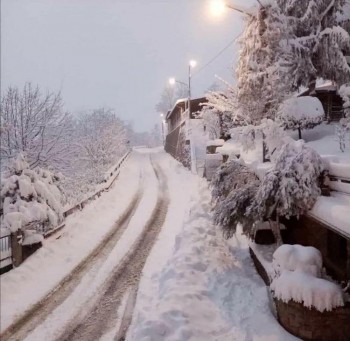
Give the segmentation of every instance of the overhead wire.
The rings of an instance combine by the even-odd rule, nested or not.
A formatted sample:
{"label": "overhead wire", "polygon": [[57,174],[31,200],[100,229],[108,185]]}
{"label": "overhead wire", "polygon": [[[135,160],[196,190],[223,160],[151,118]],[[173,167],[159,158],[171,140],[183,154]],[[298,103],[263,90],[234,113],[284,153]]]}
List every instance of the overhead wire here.
{"label": "overhead wire", "polygon": [[213,62],[225,52],[237,39],[242,33],[241,33],[238,35],[232,40],[222,49],[213,57],[205,64],[199,69],[197,71],[193,72],[192,77],[193,77],[197,75]]}

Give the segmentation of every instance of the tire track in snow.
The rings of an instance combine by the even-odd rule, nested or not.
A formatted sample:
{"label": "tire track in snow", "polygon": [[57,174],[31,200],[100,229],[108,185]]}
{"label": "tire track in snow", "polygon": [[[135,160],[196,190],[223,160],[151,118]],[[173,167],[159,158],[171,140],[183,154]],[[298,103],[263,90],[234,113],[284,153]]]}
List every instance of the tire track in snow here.
{"label": "tire track in snow", "polygon": [[[109,330],[115,327],[118,317],[118,308],[125,293],[131,286],[137,289],[144,265],[150,252],[163,225],[166,217],[169,202],[166,178],[159,166],[153,163],[151,158],[151,162],[158,181],[158,196],[156,205],[143,231],[119,265],[115,268],[108,281],[105,282],[101,296],[83,321],[77,325],[73,325],[63,334],[56,341],[71,341],[75,340],[94,341],[99,339]],[[123,332],[119,335],[118,340],[123,340],[129,325],[123,325]],[[115,334],[118,334],[116,329]]]}
{"label": "tire track in snow", "polygon": [[[0,341],[24,340],[26,336],[47,318],[49,314],[65,300],[88,272],[98,269],[99,265],[105,260],[127,228],[131,219],[136,212],[143,195],[143,184],[140,184],[137,192],[128,206],[110,231],[85,259],[76,267],[58,284],[54,290],[24,313],[20,318],[6,329],[0,336]],[[140,183],[142,180],[142,175],[140,172]]]}

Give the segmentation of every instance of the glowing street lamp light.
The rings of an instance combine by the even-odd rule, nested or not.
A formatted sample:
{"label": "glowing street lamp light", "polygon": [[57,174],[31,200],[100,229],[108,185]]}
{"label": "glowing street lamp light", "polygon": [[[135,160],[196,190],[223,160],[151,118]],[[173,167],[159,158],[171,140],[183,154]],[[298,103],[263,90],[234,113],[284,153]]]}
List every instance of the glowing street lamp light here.
{"label": "glowing street lamp light", "polygon": [[[222,17],[226,11],[227,8],[234,10],[249,16],[254,16],[254,14],[251,10],[239,5],[231,4],[227,1],[223,0],[211,0],[209,4],[209,10],[212,16],[215,17]],[[256,0],[262,8],[263,6],[260,0]]]}
{"label": "glowing street lamp light", "polygon": [[209,10],[212,16],[217,17],[222,17],[226,10],[226,4],[224,0],[211,0],[209,6]]}

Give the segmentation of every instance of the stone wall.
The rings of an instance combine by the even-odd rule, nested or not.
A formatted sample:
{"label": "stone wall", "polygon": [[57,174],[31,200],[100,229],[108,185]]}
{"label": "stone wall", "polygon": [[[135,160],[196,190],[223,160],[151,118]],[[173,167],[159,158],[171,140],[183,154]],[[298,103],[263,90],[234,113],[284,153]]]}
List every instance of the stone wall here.
{"label": "stone wall", "polygon": [[350,306],[349,302],[345,307],[336,308],[329,312],[320,312],[315,309],[309,309],[305,307],[300,303],[290,301],[287,303],[276,299],[275,301],[277,312],[279,322],[288,332],[305,340],[330,341],[350,341]]}

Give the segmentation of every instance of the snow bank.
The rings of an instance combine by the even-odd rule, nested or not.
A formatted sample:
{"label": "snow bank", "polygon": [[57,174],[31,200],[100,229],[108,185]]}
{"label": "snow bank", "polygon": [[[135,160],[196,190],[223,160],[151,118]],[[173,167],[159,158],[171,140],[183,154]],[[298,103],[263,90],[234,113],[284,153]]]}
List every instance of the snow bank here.
{"label": "snow bank", "polygon": [[321,312],[325,311],[329,311],[337,307],[344,305],[343,294],[341,288],[336,284],[326,280],[312,276],[308,273],[296,271],[290,271],[284,270],[280,276],[274,279],[270,286],[274,293],[275,297],[285,302],[292,300],[302,304],[307,307],[310,308],[314,307]]}
{"label": "snow bank", "polygon": [[223,146],[225,142],[223,139],[217,139],[213,140],[207,141],[206,145],[208,146],[206,147],[211,146],[217,146],[215,147]]}
{"label": "snow bank", "polygon": [[292,271],[299,271],[318,277],[320,276],[322,268],[322,256],[319,250],[313,247],[307,247],[299,245],[292,245],[284,244],[279,247],[273,254],[273,268],[277,273],[281,273],[285,270]]}

